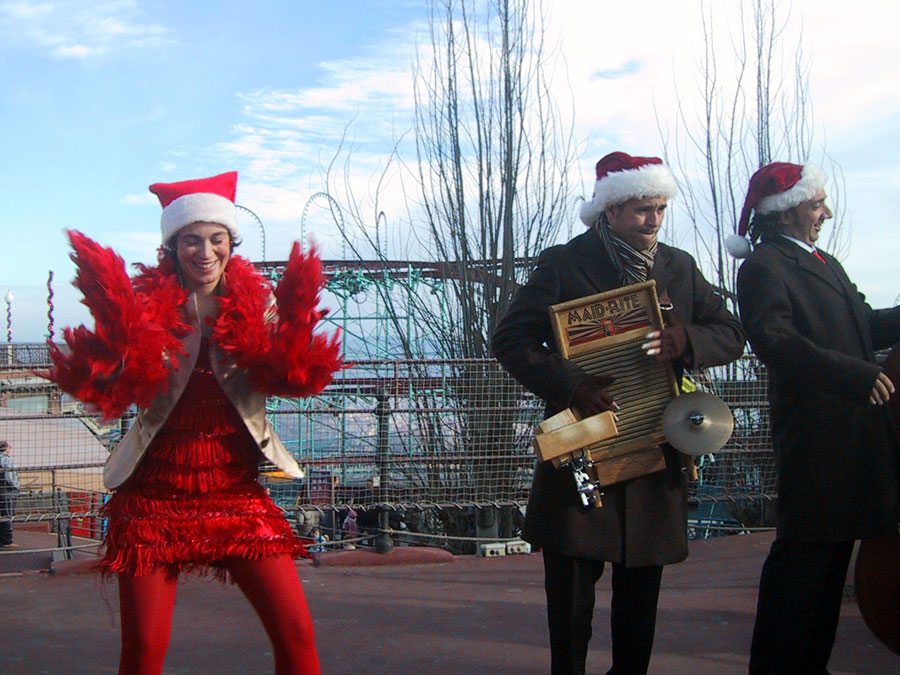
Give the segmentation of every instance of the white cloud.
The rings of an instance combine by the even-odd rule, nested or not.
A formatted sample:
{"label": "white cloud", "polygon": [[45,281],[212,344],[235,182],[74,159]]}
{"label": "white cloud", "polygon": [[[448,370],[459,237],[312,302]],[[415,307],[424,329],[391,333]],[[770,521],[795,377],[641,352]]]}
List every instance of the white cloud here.
{"label": "white cloud", "polygon": [[149,262],[156,256],[148,256],[148,252],[156,250],[160,245],[161,234],[159,230],[153,231],[148,230],[140,232],[126,232],[122,231],[106,233],[101,244],[112,248],[127,261],[138,261]]}
{"label": "white cloud", "polygon": [[5,2],[0,5],[0,13],[4,14],[10,20],[31,20],[52,13],[55,6],[51,3],[35,3],[20,1],[18,2]]}
{"label": "white cloud", "polygon": [[103,47],[92,48],[81,44],[77,45],[64,45],[53,50],[52,54],[57,57],[66,58],[82,59],[94,56],[98,56],[106,53],[107,49]]}
{"label": "white cloud", "polygon": [[[366,47],[364,55],[320,63],[320,81],[304,88],[246,91],[239,94],[244,119],[231,127],[231,138],[213,149],[241,163],[243,169],[240,200],[252,206],[271,230],[270,242],[278,241],[277,229],[296,235],[297,222],[310,196],[323,188],[323,167],[334,158],[339,142],[345,145],[334,178],[352,188],[352,206],[374,222],[373,214],[383,210],[392,220],[405,215],[406,197],[397,181],[381,192],[376,206],[374,183],[388,162],[396,141],[412,127],[413,91],[412,70],[420,24],[414,24],[379,45]],[[589,191],[594,161],[613,149],[658,155],[664,146],[660,134],[674,133],[679,98],[689,119],[698,114],[698,61],[704,52],[700,3],[584,3],[579,0],[554,0],[545,43],[560,45],[560,60],[555,62],[553,82],[558,105],[574,122],[574,132],[585,150],[577,173]],[[900,21],[900,7],[864,1],[851,7],[797,0],[778,46],[783,50],[777,76],[789,79],[794,71],[790,52],[802,34],[805,53],[813,60],[810,77],[817,147],[822,148],[826,129],[831,143],[852,147],[847,141],[862,122],[884,118],[900,109],[896,68],[897,44],[890,29]],[[736,77],[734,42],[742,38],[738,4],[714,4],[717,65],[722,86],[732,86]],[[327,211],[314,204],[306,214],[329,246],[339,247]]]}
{"label": "white cloud", "polygon": [[126,195],[120,202],[124,204],[134,206],[145,206],[158,204],[158,199],[154,194],[147,192],[149,193],[133,194]]}
{"label": "white cloud", "polygon": [[[265,224],[267,256],[271,258],[285,257],[290,242],[301,236],[301,218],[306,229],[304,236],[315,236],[327,255],[340,256],[342,244],[331,213],[313,195],[325,189],[325,167],[334,160],[343,142],[343,153],[331,179],[354,186],[354,192],[366,199],[371,193],[369,182],[387,164],[394,140],[412,125],[412,90],[410,30],[401,35],[366,50],[369,56],[319,63],[321,76],[315,85],[295,90],[259,90],[239,93],[244,120],[231,127],[232,137],[213,149],[243,166],[238,201],[250,207]],[[402,194],[396,189],[390,207],[397,214],[402,207]],[[247,236],[245,254],[257,246]],[[347,157],[353,158],[349,165],[342,164]]]}
{"label": "white cloud", "polygon": [[143,22],[141,10],[133,0],[58,0],[52,3],[9,2],[0,5],[0,38],[7,47],[14,46],[43,51],[55,57],[82,59],[102,56],[121,49],[158,47],[170,39],[168,28],[160,24]]}

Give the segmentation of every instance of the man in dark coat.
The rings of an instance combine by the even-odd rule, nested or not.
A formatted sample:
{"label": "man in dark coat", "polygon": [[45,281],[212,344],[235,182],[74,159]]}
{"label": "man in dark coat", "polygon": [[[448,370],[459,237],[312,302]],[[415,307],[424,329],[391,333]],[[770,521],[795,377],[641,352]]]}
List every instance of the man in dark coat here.
{"label": "man in dark coat", "polygon": [[[674,178],[660,160],[613,153],[597,162],[594,198],[582,207],[581,218],[591,229],[566,243],[543,251],[527,283],[519,289],[493,334],[492,350],[500,362],[520,383],[545,401],[547,416],[572,406],[584,417],[615,408],[602,376],[592,375],[556,353],[548,310],[551,305],[647,280],[655,280],[660,303],[671,303],[671,326],[648,337],[646,357],[673,362],[679,383],[683,367],[698,369],[726,363],[741,355],[745,339],[739,323],[687,253],[656,241],[667,203],[677,190]],[[554,468],[551,461],[538,464],[525,519],[524,538],[543,551],[553,673],[583,673],[591,631],[595,585],[608,561],[613,564],[612,633],[613,673],[642,673],[648,668],[654,635],[657,602],[663,565],[687,558],[687,475],[675,450],[666,446],[668,469],[604,488],[603,507],[582,506],[570,467]]]}
{"label": "man in dark coat", "polygon": [[741,318],[753,350],[768,369],[770,413],[778,486],[777,534],[762,570],[750,662],[750,673],[825,673],[834,641],[845,580],[854,541],[896,531],[898,515],[898,450],[884,404],[894,392],[894,385],[876,363],[874,352],[900,341],[900,308],[872,311],[836,259],[814,247],[823,223],[833,216],[825,202],[825,174],[817,167],[773,162],[752,176],[736,239],[728,243],[738,257],[750,250],[744,235],[757,245],[739,270],[737,286]]}

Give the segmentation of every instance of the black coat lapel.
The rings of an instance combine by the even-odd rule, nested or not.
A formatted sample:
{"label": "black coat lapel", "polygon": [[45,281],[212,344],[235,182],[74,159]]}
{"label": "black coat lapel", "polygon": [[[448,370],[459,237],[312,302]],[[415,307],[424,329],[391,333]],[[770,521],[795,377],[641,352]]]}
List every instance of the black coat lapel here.
{"label": "black coat lapel", "polygon": [[793,242],[780,236],[769,241],[786,256],[793,261],[802,272],[813,276],[822,281],[842,296],[846,296],[846,290],[840,281],[834,269],[828,264],[822,262]]}
{"label": "black coat lapel", "polygon": [[853,319],[865,352],[870,359],[874,359],[874,349],[871,338],[871,332],[868,322],[868,317],[863,314],[865,305],[855,287],[849,279],[839,262],[831,254],[826,254],[829,268],[842,289],[848,310]]}
{"label": "black coat lapel", "polygon": [[592,293],[598,293],[622,286],[621,282],[599,236],[593,228],[578,237],[578,245],[576,249],[579,254],[579,260],[572,262],[578,265],[584,285],[593,289]]}
{"label": "black coat lapel", "polygon": [[664,304],[672,301],[667,292],[674,275],[674,270],[670,264],[670,252],[661,246],[657,250],[654,261],[654,265],[648,278],[656,282],[656,291],[660,303]]}
{"label": "black coat lapel", "polygon": [[869,334],[866,318],[860,313],[861,303],[857,301],[858,295],[839,262],[833,256],[827,255],[827,262],[823,263],[794,243],[782,237],[778,237],[768,241],[781,251],[786,257],[790,259],[805,276],[815,278],[827,284],[829,288],[837,293],[846,306],[865,352],[871,356],[872,352],[872,345],[870,340],[865,337]]}

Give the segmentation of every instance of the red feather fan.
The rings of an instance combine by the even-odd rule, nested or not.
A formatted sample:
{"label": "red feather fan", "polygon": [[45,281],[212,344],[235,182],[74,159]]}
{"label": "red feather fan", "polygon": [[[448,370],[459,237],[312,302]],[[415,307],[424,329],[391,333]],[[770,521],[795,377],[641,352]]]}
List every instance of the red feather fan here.
{"label": "red feather fan", "polygon": [[320,291],[324,281],[320,261],[314,249],[307,256],[300,252],[299,244],[295,243],[284,276],[274,292],[277,308],[272,305],[272,288],[255,272],[247,261],[233,256],[226,274],[226,295],[222,298],[219,315],[214,323],[213,337],[222,350],[234,357],[238,366],[247,370],[254,388],[267,394],[283,396],[310,396],[319,393],[331,380],[334,373],[343,367],[340,351],[339,332],[335,332],[330,338],[313,332],[324,313],[317,309]]}
{"label": "red feather fan", "polygon": [[75,285],[84,295],[83,303],[88,307],[96,323],[93,333],[82,325],[75,329],[67,328],[64,333],[67,349],[65,353],[53,344],[49,345],[52,367],[48,376],[64,391],[97,408],[105,421],[120,416],[133,403],[145,408],[168,384],[168,373],[178,365],[175,357],[183,352],[179,340],[191,329],[182,319],[180,309],[187,297],[174,275],[145,268],[133,285],[125,270],[124,261],[112,249],[104,248],[77,231],[68,231],[74,252],[70,255],[77,268]]}

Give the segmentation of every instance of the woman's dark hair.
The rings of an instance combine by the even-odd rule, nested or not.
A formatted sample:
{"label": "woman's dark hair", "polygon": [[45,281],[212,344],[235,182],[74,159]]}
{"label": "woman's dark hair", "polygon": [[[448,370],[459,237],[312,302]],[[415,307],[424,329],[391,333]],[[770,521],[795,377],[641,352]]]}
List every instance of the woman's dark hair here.
{"label": "woman's dark hair", "polygon": [[748,236],[750,240],[754,244],[761,239],[771,238],[778,235],[781,230],[781,212],[774,212],[765,214],[755,214],[748,227]]}
{"label": "woman's dark hair", "polygon": [[[180,230],[168,238],[161,248],[163,255],[169,258],[177,264],[177,258],[176,254],[177,248],[177,240]],[[238,247],[242,242],[241,238],[235,238],[232,234],[230,229],[227,228],[230,240],[230,252],[233,253],[236,247]]]}

